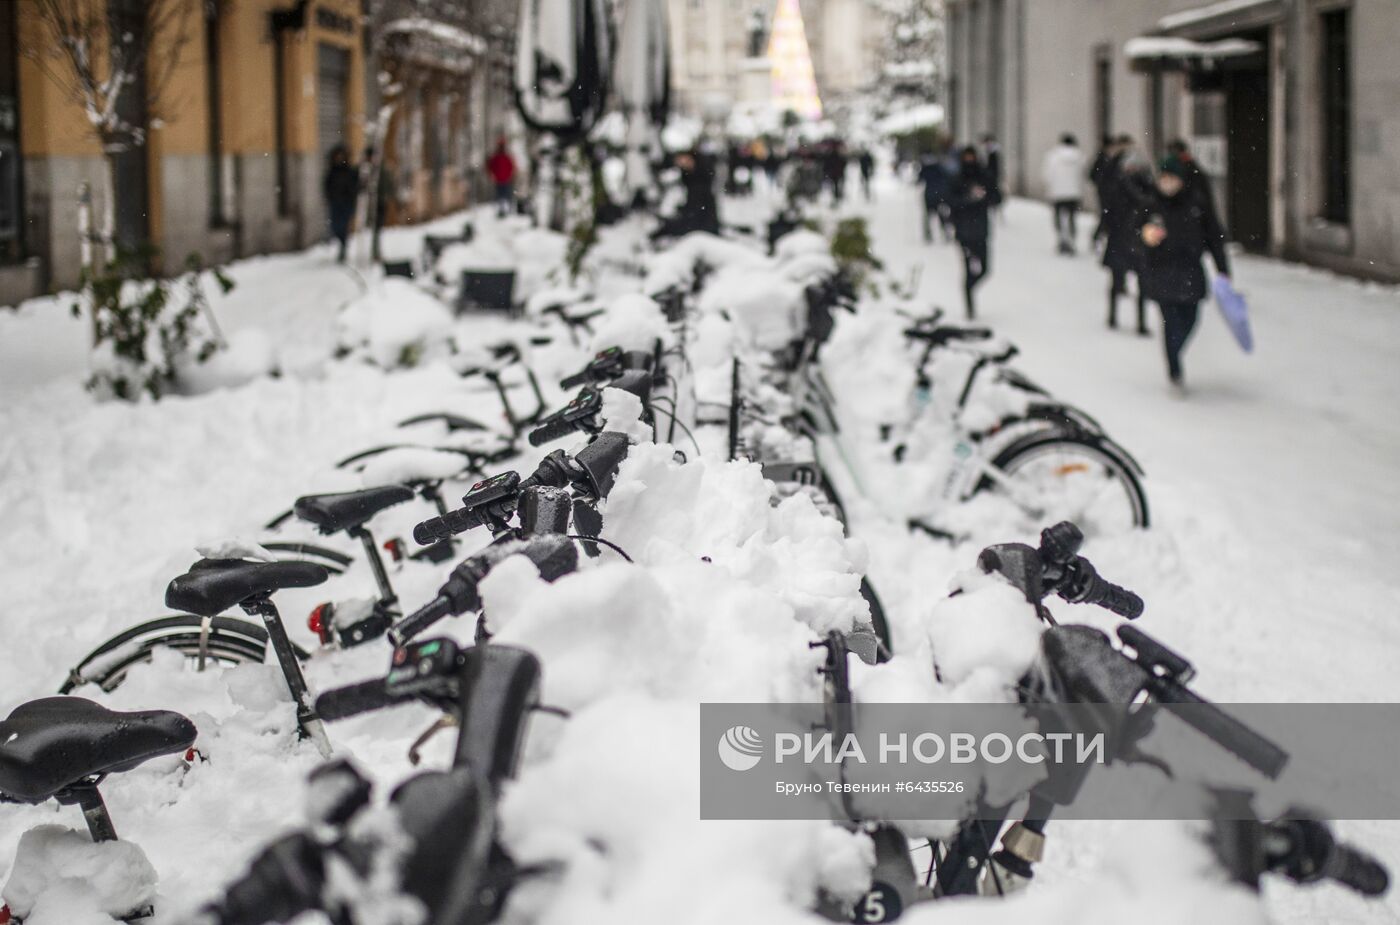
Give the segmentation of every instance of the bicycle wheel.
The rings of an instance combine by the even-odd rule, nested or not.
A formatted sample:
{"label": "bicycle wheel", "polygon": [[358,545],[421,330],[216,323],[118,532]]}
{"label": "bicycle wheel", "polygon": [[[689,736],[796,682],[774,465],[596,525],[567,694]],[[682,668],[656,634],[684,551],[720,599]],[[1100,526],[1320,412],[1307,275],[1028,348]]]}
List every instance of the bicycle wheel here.
{"label": "bicycle wheel", "polygon": [[[175,614],[142,623],[120,633],[98,646],[73,668],[59,690],[59,694],[67,694],[83,684],[94,683],[109,692],[122,684],[132,666],[149,662],[156,648],[170,648],[182,654],[192,670],[202,670],[213,665],[228,666],[247,663],[260,663],[265,660],[268,639],[266,629],[258,624],[236,618],[214,617],[207,622],[199,616]],[[298,658],[309,657],[303,650],[297,649]]]}
{"label": "bicycle wheel", "polygon": [[991,462],[998,475],[983,477],[975,490],[1002,493],[1040,524],[1069,520],[1078,524],[1085,533],[1112,533],[1131,528],[1146,528],[1150,523],[1148,503],[1134,465],[1126,453],[1107,440],[1089,434],[1067,434],[1052,432],[1032,433],[1006,447]]}

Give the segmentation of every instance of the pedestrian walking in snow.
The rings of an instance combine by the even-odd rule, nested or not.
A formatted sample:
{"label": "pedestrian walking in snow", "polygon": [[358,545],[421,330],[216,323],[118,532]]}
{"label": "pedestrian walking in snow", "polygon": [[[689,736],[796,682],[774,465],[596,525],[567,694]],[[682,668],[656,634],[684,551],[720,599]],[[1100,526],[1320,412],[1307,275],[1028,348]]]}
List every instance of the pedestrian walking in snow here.
{"label": "pedestrian walking in snow", "polygon": [[1208,292],[1202,260],[1204,253],[1209,252],[1218,273],[1228,279],[1230,271],[1225,245],[1225,233],[1215,213],[1200,196],[1186,192],[1191,168],[1180,160],[1168,158],[1163,163],[1154,188],[1139,218],[1139,234],[1145,248],[1141,279],[1148,298],[1159,305],[1163,318],[1164,344],[1170,380],[1179,390],[1183,384],[1181,353],[1198,320],[1199,305]]}
{"label": "pedestrian walking in snow", "polygon": [[824,180],[831,192],[833,203],[841,203],[844,197],[844,182],[848,164],[848,156],[843,144],[839,139],[829,139],[823,147],[820,156]]}
{"label": "pedestrian walking in snow", "polygon": [[1042,177],[1048,197],[1052,204],[1054,225],[1059,254],[1073,255],[1076,251],[1076,216],[1081,206],[1083,193],[1084,157],[1073,134],[1065,133],[1057,145],[1046,153],[1042,167]]}
{"label": "pedestrian walking in snow", "polygon": [[864,198],[868,201],[872,199],[871,185],[875,164],[873,156],[869,149],[862,149],[859,158],[859,168]]}
{"label": "pedestrian walking in snow", "polygon": [[691,153],[679,155],[677,165],[681,171],[681,182],[686,192],[686,198],[681,208],[681,217],[688,231],[704,231],[719,235],[720,224],[715,186],[717,178],[717,158],[702,146],[697,146]]}
{"label": "pedestrian walking in snow", "polygon": [[1118,166],[1129,146],[1124,143],[1127,136],[1111,137],[1106,135],[1102,137],[1101,147],[1089,169],[1089,178],[1096,191],[1098,210],[1098,220],[1091,240],[1096,243],[1105,238],[1108,230],[1106,224],[1109,190],[1116,181]]}
{"label": "pedestrian walking in snow", "polygon": [[923,240],[930,244],[933,240],[932,222],[936,218],[943,233],[944,241],[951,240],[952,234],[948,205],[954,174],[943,152],[934,151],[927,154],[921,160],[918,179],[923,188],[924,211],[923,216]]}
{"label": "pedestrian walking in snow", "polygon": [[498,216],[504,217],[514,210],[514,180],[517,168],[513,158],[508,151],[506,138],[502,137],[497,140],[495,150],[486,163],[486,169],[491,178],[495,188],[495,201],[497,206]]}
{"label": "pedestrian walking in snow", "polygon": [[985,172],[987,196],[990,208],[999,208],[1003,200],[1002,182],[1003,178],[1002,158],[1000,145],[995,135],[989,133],[982,136],[984,174]]}
{"label": "pedestrian walking in snow", "polygon": [[349,148],[343,144],[337,144],[329,151],[327,168],[323,180],[323,194],[326,202],[330,236],[337,241],[339,246],[337,262],[345,263],[348,239],[360,189],[359,173],[349,160]]}
{"label": "pedestrian walking in snow", "polygon": [[1185,180],[1185,193],[1200,198],[1204,206],[1219,220],[1219,213],[1209,178],[1200,167],[1188,145],[1184,140],[1176,139],[1167,144],[1167,157],[1183,165]]}
{"label": "pedestrian walking in snow", "polygon": [[974,289],[989,273],[989,213],[992,189],[989,171],[979,160],[976,148],[970,145],[962,149],[958,174],[951,187],[949,201],[951,218],[957,240],[963,252],[965,269],[964,286],[966,315],[970,319],[975,317]]}
{"label": "pedestrian walking in snow", "polygon": [[1135,152],[1122,158],[1121,163],[1113,163],[1111,180],[1105,183],[1100,194],[1104,212],[1103,224],[1105,244],[1102,265],[1109,270],[1111,278],[1107,322],[1109,328],[1117,328],[1117,307],[1119,298],[1127,293],[1127,278],[1129,273],[1137,276],[1137,334],[1146,336],[1149,332],[1146,323],[1146,299],[1143,282],[1144,243],[1140,235],[1141,217],[1150,204],[1154,193],[1151,166],[1146,158]]}

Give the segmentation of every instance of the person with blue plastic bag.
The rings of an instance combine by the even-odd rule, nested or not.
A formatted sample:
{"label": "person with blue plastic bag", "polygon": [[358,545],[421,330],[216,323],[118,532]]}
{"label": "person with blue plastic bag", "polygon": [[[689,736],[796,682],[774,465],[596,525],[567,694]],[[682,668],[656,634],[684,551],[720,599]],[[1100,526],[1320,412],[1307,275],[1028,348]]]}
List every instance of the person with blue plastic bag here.
{"label": "person with blue plastic bag", "polygon": [[1181,354],[1198,320],[1200,302],[1207,297],[1208,289],[1202,258],[1209,251],[1218,274],[1228,280],[1230,269],[1225,247],[1225,232],[1214,210],[1204,203],[1202,197],[1188,192],[1189,166],[1174,157],[1163,162],[1155,184],[1139,217],[1139,233],[1144,246],[1141,283],[1147,298],[1158,305],[1162,313],[1164,343],[1169,379],[1178,391],[1184,388]]}

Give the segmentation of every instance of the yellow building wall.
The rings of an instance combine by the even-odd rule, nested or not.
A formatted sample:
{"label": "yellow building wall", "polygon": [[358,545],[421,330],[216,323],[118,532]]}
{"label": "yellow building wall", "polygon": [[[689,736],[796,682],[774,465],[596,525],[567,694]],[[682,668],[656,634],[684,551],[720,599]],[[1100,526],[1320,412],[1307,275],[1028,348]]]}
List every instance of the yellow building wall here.
{"label": "yellow building wall", "polygon": [[[101,148],[80,103],[46,74],[46,68],[67,80],[67,65],[55,51],[52,55],[43,53],[43,64],[26,53],[19,56],[19,69],[21,150],[25,156],[47,155],[60,156],[100,156]],[[53,44],[48,32],[38,17],[36,0],[19,0],[18,25],[21,49],[51,49]]]}
{"label": "yellow building wall", "polygon": [[[180,0],[184,17],[154,39],[148,63],[155,75],[172,68],[150,113],[152,122],[147,141],[150,198],[149,219],[151,240],[161,239],[162,194],[161,167],[164,157],[208,154],[209,124],[204,12],[206,0]],[[222,155],[271,155],[276,147],[275,64],[269,13],[290,7],[290,0],[223,0],[219,33]],[[308,9],[305,30],[283,33],[286,148],[292,154],[318,151],[316,107],[317,45],[323,42],[349,50],[351,66],[347,102],[349,140],[356,155],[363,146],[364,67],[359,0],[316,0]],[[27,157],[62,156],[100,157],[102,151],[79,102],[46,73],[46,67],[66,80],[66,63],[56,55],[41,63],[26,55],[20,58],[21,125],[22,153]],[[21,39],[25,48],[53,47],[33,0],[0,0],[21,3],[18,19]],[[317,8],[323,8],[357,25],[351,33],[318,25]],[[105,0],[86,0],[99,12]]]}

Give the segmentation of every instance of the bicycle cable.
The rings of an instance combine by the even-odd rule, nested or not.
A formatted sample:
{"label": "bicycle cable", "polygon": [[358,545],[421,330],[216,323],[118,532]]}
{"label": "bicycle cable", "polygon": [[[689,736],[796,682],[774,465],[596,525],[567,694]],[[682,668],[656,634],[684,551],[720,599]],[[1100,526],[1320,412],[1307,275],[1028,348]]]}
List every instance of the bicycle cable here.
{"label": "bicycle cable", "polygon": [[566,538],[588,543],[593,543],[605,546],[616,552],[625,560],[630,563],[635,562],[621,547],[610,541],[598,537],[574,534],[565,534]]}
{"label": "bicycle cable", "polygon": [[696,451],[697,455],[704,455],[694,435],[688,427],[682,422],[678,418],[674,413],[663,408],[657,408],[653,405],[653,411],[659,411],[667,415],[686,434]]}

